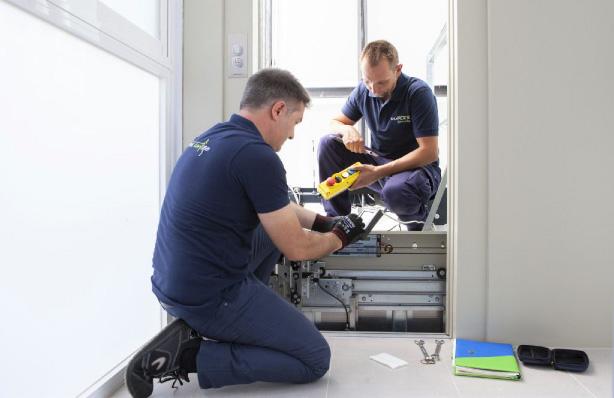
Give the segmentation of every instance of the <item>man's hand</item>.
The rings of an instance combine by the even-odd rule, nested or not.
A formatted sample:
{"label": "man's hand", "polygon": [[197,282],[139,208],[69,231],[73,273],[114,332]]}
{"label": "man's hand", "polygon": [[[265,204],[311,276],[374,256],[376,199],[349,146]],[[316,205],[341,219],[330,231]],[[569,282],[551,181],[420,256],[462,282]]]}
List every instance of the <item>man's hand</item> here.
{"label": "man's hand", "polygon": [[364,228],[365,226],[362,220],[358,215],[354,214],[350,214],[347,216],[339,217],[336,222],[334,227],[331,232],[337,236],[341,240],[342,244],[341,249],[357,240],[365,232]]}
{"label": "man's hand", "polygon": [[352,126],[345,126],[343,133],[342,139],[345,146],[349,151],[356,153],[365,153],[364,146],[364,141],[360,133]]}
{"label": "man's hand", "polygon": [[380,169],[376,166],[371,165],[367,164],[364,164],[360,166],[352,166],[356,170],[361,172],[359,176],[349,189],[353,190],[365,187],[370,185],[382,177]]}
{"label": "man's hand", "polygon": [[317,232],[325,233],[327,232],[331,232],[335,225],[337,221],[341,218],[340,216],[334,217],[325,216],[318,214],[316,214],[311,230]]}

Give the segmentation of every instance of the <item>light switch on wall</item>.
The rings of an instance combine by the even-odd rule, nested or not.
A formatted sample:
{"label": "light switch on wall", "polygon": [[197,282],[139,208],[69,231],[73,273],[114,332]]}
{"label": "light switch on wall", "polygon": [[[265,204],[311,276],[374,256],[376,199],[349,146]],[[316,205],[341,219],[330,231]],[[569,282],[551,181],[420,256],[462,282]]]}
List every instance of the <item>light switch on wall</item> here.
{"label": "light switch on wall", "polygon": [[228,77],[247,77],[247,65],[248,61],[247,44],[247,34],[228,34]]}

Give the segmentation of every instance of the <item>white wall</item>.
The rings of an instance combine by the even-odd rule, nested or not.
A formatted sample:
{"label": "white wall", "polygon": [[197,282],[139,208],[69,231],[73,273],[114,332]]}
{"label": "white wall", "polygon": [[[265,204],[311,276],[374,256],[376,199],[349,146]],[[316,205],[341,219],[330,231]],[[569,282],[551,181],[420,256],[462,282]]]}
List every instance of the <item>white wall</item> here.
{"label": "white wall", "polygon": [[[253,28],[253,0],[228,0],[223,1],[225,8],[225,36],[227,40],[229,34],[234,34],[241,33],[247,35],[248,48],[252,44]],[[238,112],[241,97],[248,78],[226,78],[228,75],[227,68],[224,69],[225,77],[224,113],[226,120],[232,114]],[[252,47],[248,51],[248,76],[252,74],[252,57],[256,49]],[[225,66],[229,64],[228,57],[228,51],[225,51]],[[227,45],[225,44],[225,50]]]}
{"label": "white wall", "polygon": [[548,345],[609,346],[611,341],[614,265],[614,212],[611,204],[614,192],[611,162],[614,145],[614,92],[612,39],[614,35],[614,2],[607,0],[578,1],[574,0],[490,0],[488,4],[489,97],[488,180],[488,281],[487,338]]}
{"label": "white wall", "polygon": [[487,88],[487,37],[486,0],[462,0],[462,7],[451,7],[456,21],[456,43],[451,46],[457,65],[455,73],[457,85],[451,87],[450,99],[455,103],[452,111],[457,113],[455,118],[451,113],[451,131],[456,127],[458,134],[451,137],[452,173],[450,183],[450,202],[458,204],[454,216],[454,229],[450,231],[449,248],[454,255],[451,262],[454,266],[451,278],[449,299],[453,299],[452,310],[454,335],[465,338],[482,339],[486,334],[486,260],[487,228],[487,141],[488,137],[487,114],[488,107]]}
{"label": "white wall", "polygon": [[184,49],[183,120],[183,136],[184,146],[195,137],[223,118],[223,92],[224,88],[223,79],[224,40],[223,31],[223,2],[219,0],[184,0]]}
{"label": "white wall", "polygon": [[[225,120],[239,109],[239,103],[247,78],[227,78],[227,34],[244,33],[248,38],[248,47],[252,42],[252,31],[254,12],[252,0],[184,0],[184,120],[183,140],[185,146],[195,137],[217,123]],[[251,64],[254,49],[250,48],[248,52],[248,74],[252,73]]]}

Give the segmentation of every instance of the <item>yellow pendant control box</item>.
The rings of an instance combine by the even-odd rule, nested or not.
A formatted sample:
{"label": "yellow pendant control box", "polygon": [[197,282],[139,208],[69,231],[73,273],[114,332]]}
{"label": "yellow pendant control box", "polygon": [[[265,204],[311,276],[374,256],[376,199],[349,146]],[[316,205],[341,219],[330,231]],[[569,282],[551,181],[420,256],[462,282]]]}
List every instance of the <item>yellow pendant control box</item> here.
{"label": "yellow pendant control box", "polygon": [[356,166],[361,166],[361,162],[356,162],[347,168],[332,175],[318,185],[317,190],[318,192],[324,199],[329,200],[348,189],[356,180],[361,173],[353,168]]}

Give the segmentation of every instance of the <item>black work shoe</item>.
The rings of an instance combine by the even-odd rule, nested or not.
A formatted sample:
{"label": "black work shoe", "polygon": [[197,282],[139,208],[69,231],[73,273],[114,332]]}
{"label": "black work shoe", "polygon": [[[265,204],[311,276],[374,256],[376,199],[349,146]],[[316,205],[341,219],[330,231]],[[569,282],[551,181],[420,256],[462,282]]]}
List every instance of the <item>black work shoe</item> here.
{"label": "black work shoe", "polygon": [[195,370],[195,366],[186,366],[182,358],[183,352],[197,350],[199,345],[202,340],[195,331],[188,326],[183,320],[177,319],[168,325],[138,351],[129,363],[126,370],[125,379],[126,385],[133,398],[145,398],[150,396],[153,390],[153,378],[159,378],[160,383],[173,380],[173,388],[177,382],[183,386],[183,379],[189,383],[188,372]]}

